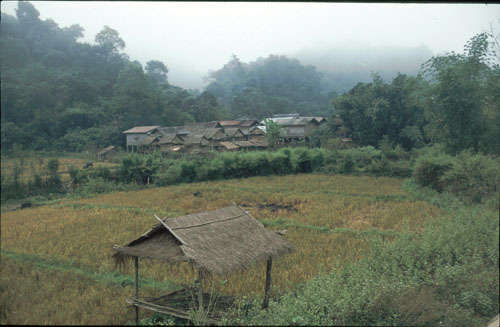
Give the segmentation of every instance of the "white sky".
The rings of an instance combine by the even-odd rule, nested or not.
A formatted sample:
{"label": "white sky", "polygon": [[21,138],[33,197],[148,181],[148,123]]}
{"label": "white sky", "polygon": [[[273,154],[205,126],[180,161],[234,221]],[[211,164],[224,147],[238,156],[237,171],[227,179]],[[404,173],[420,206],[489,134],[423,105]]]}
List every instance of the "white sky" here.
{"label": "white sky", "polygon": [[[226,63],[234,52],[245,63],[272,54],[289,55],[302,50],[338,47],[389,46],[400,46],[413,47],[426,44],[434,53],[453,51],[461,52],[465,43],[476,34],[489,29],[490,22],[500,31],[500,4],[455,4],[329,3],[209,2],[168,2],[32,1],[43,19],[51,18],[62,27],[78,24],[85,29],[84,41],[93,43],[95,35],[106,25],[118,31],[126,46],[124,50],[132,60],[138,60],[143,64],[152,59],[161,60],[170,68],[169,81],[187,88],[195,86],[183,80],[182,75],[191,74],[199,83],[196,87],[201,87],[201,78],[209,69],[216,70]],[[1,11],[15,16],[16,1],[1,1]]]}

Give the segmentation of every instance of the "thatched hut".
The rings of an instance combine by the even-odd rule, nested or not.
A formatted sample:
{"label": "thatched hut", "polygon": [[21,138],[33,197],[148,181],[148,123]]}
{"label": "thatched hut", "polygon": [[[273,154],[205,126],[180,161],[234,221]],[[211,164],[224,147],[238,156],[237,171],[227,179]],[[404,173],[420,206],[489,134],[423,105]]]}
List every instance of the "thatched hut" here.
{"label": "thatched hut", "polygon": [[[234,271],[240,271],[259,261],[267,260],[267,266],[264,307],[267,307],[269,296],[271,277],[272,258],[280,256],[291,251],[291,247],[281,234],[267,229],[247,212],[237,206],[233,205],[222,209],[183,216],[169,219],[156,217],[160,223],[138,238],[123,246],[114,246],[115,252],[114,256],[117,261],[123,260],[128,257],[135,259],[135,297],[126,301],[136,307],[136,323],[138,319],[138,308],[141,307],[183,318],[189,319],[189,312],[190,308],[185,306],[181,295],[185,294],[189,301],[192,295],[185,289],[180,290],[158,298],[138,298],[138,257],[162,260],[170,264],[186,261],[198,269],[198,303],[200,311],[207,313],[206,322],[216,322],[225,306],[210,310],[207,308],[209,295],[202,292],[202,276],[213,275],[225,276]],[[231,304],[231,300],[226,297],[222,303]]]}
{"label": "thatched hut", "polygon": [[115,146],[109,146],[96,153],[96,156],[98,161],[107,160],[112,160],[117,151]]}

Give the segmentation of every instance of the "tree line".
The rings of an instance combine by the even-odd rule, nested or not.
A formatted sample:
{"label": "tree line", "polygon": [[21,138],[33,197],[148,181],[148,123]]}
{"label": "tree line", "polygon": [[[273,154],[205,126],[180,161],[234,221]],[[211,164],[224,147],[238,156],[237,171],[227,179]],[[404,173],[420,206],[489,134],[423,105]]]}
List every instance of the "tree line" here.
{"label": "tree line", "polygon": [[222,119],[228,116],[211,93],[183,89],[168,83],[168,67],[162,61],[150,60],[144,68],[139,62],[131,60],[123,51],[126,44],[117,31],[106,25],[95,37],[95,44],[80,42],[84,29],[78,25],[61,28],[51,19],[41,20],[35,7],[29,2],[19,1],[15,17],[2,13],[0,37],[1,54],[1,140],[2,152],[11,149],[14,144],[20,144],[26,149],[40,150],[53,149],[68,151],[78,151],[110,145],[125,145],[122,131],[137,125],[159,125],[170,126],[199,121]]}
{"label": "tree line", "polygon": [[427,145],[440,145],[446,153],[456,154],[464,150],[494,154],[500,154],[498,143],[500,136],[500,55],[499,36],[492,33],[482,32],[471,38],[464,48],[463,53],[451,53],[431,58],[423,64],[420,72],[415,76],[399,74],[389,82],[383,80],[379,74],[374,74],[371,82],[357,84],[348,92],[331,100],[332,108],[330,124],[324,126],[317,136],[325,144],[338,127],[333,122],[336,117],[341,117],[345,126],[350,129],[352,138],[361,146],[399,145],[407,151]]}
{"label": "tree line", "polygon": [[41,20],[35,7],[29,2],[19,1],[15,17],[2,13],[2,27],[0,31],[1,89],[1,151],[9,151],[17,144],[26,149],[41,150],[53,149],[74,152],[114,145],[123,146],[125,141],[121,131],[140,125],[178,126],[188,123],[244,117],[262,119],[277,113],[299,113],[306,116],[327,116],[330,121],[313,138],[312,146],[326,146],[333,139],[339,126],[333,122],[340,117],[354,142],[362,146],[398,145],[407,150],[440,143],[448,153],[457,153],[465,149],[500,154],[497,142],[500,137],[500,99],[499,36],[485,32],[475,35],[466,45],[463,53],[451,53],[434,57],[423,63],[420,73],[414,76],[399,74],[390,81],[385,81],[380,74],[374,74],[371,82],[358,84],[342,95],[324,89],[324,75],[313,66],[304,66],[296,59],[274,55],[244,64],[235,54],[221,69],[208,73],[205,90],[187,90],[169,83],[167,64],[151,59],[144,67],[137,61],[131,60],[124,51],[126,44],[117,31],[106,25],[95,37],[95,44],[80,42],[84,29],[78,25],[61,28],[51,19]]}

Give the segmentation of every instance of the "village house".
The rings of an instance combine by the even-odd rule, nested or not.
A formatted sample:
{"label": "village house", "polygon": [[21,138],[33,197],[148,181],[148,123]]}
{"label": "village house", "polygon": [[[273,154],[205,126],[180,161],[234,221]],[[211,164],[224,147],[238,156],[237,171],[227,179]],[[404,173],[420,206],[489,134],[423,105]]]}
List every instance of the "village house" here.
{"label": "village house", "polygon": [[[326,122],[326,119],[322,117],[302,117],[297,114],[284,114],[280,115],[275,115],[268,119],[281,125],[280,136],[284,142],[288,142],[292,141],[309,139],[314,131],[318,129],[322,124]],[[264,120],[260,123],[264,124]]]}
{"label": "village house", "polygon": [[224,132],[226,137],[225,139],[228,141],[241,141],[245,140],[245,136],[242,131],[238,128],[225,128]]}
{"label": "village house", "polygon": [[[127,150],[143,153],[151,153],[155,151],[159,151],[164,154],[171,152],[180,152],[192,154],[199,153],[204,153],[210,151],[231,151],[243,149],[262,149],[267,148],[267,143],[265,140],[265,131],[260,128],[257,120],[247,119],[249,120],[215,121],[197,123],[174,127],[148,126],[138,126],[124,132],[127,136]],[[244,142],[239,146],[230,142],[240,142]]]}
{"label": "village house", "polygon": [[138,126],[128,130],[124,131],[123,134],[126,134],[126,143],[127,151],[138,152],[143,145],[143,141],[157,131],[162,126],[156,125],[154,126]]}
{"label": "village house", "polygon": [[186,152],[190,154],[192,154],[207,153],[210,149],[210,142],[204,135],[200,135],[190,134],[183,138],[184,140],[184,147]]}
{"label": "village house", "polygon": [[261,126],[252,126],[254,127],[250,128],[248,135],[247,140],[258,140],[260,141],[265,140],[266,136],[265,132],[263,129],[259,128]]}
{"label": "village house", "polygon": [[248,137],[251,130],[257,125],[258,125],[258,121],[256,120],[229,120],[225,121],[219,121],[219,122],[223,129],[226,134],[226,130],[231,129],[239,128],[243,134],[244,136],[244,140],[248,140]]}
{"label": "village house", "polygon": [[182,136],[174,134],[166,134],[161,137],[158,142],[159,147],[159,151],[162,153],[175,152],[182,150],[185,143],[182,137]]}

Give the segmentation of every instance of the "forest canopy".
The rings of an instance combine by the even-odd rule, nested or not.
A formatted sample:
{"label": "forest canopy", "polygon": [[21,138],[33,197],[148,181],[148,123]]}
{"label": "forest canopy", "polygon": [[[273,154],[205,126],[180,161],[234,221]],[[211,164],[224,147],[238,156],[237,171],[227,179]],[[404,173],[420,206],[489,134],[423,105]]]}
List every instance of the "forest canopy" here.
{"label": "forest canopy", "polygon": [[334,83],[315,67],[282,55],[270,55],[245,64],[234,54],[222,68],[208,73],[205,90],[187,90],[169,83],[169,64],[152,58],[144,66],[126,55],[126,42],[114,28],[105,25],[96,36],[93,44],[82,42],[84,29],[77,24],[61,28],[51,19],[41,20],[38,10],[29,2],[19,1],[15,17],[2,12],[0,35],[1,85],[1,151],[10,151],[16,143],[26,149],[74,151],[93,150],[110,145],[124,146],[125,139],[121,132],[134,126],[147,125],[177,126],[187,123],[248,117],[261,120],[274,114],[297,113],[306,116],[324,116],[330,120],[315,136],[314,146],[326,145],[339,127],[331,122],[341,118],[352,139],[359,145],[399,145],[407,150],[430,144],[442,144],[449,153],[457,153],[464,149],[499,154],[497,142],[500,137],[500,95],[499,36],[485,32],[477,34],[465,46],[463,54],[451,53],[431,58],[423,64],[420,73],[414,75],[398,74],[388,82],[378,73],[373,74],[371,82],[358,83],[347,92],[339,95],[332,85],[339,85],[345,82]]}

